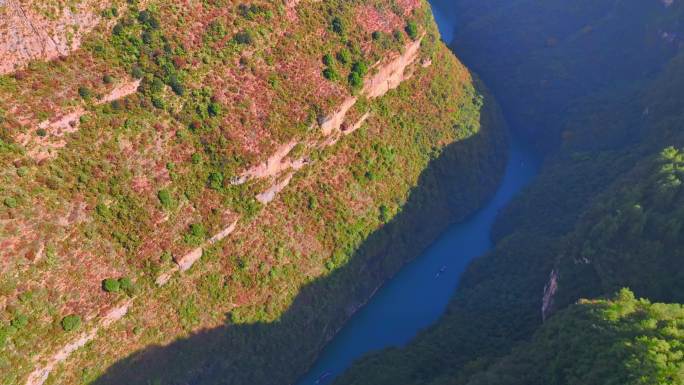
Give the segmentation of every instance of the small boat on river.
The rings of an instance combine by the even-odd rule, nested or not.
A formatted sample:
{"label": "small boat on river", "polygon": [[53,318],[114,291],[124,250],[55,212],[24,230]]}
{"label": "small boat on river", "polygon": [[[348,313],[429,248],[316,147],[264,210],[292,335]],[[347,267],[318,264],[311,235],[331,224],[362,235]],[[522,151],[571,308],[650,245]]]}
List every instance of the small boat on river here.
{"label": "small boat on river", "polygon": [[314,384],[317,385],[321,384],[324,381],[332,376],[332,373],[328,371],[327,371],[320,376],[318,378],[315,382]]}

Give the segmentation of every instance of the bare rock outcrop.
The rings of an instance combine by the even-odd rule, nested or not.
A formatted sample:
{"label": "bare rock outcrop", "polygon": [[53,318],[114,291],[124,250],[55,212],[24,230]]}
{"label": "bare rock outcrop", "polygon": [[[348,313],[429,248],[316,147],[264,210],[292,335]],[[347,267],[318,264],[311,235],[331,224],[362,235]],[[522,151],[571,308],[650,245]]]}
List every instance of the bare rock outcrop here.
{"label": "bare rock outcrop", "polygon": [[367,119],[371,116],[371,112],[367,112],[359,118],[359,120],[353,125],[349,127],[343,127],[341,132],[345,135],[347,135],[351,134],[359,129],[360,129]]}
{"label": "bare rock outcrop", "polygon": [[181,272],[189,270],[203,255],[204,248],[208,247],[224,239],[234,231],[237,225],[238,220],[236,220],[221,231],[212,237],[203,245],[176,259],[175,261],[178,267]]}
{"label": "bare rock outcrop", "polygon": [[549,279],[544,288],[544,294],[543,294],[541,311],[542,315],[542,320],[545,321],[550,315],[552,311],[554,302],[555,295],[558,289],[558,273],[556,269],[553,269],[550,274]]}
{"label": "bare rock outcrop", "polygon": [[251,179],[261,179],[274,177],[287,170],[300,170],[307,162],[307,160],[303,158],[297,159],[292,159],[288,157],[292,151],[300,142],[293,140],[278,147],[274,153],[266,161],[251,168],[241,174],[234,184],[242,184]]}
{"label": "bare rock outcrop", "polygon": [[[55,150],[64,147],[67,143],[65,135],[78,131],[81,117],[87,114],[87,109],[83,106],[78,106],[51,119],[44,120],[37,125],[38,129],[42,131],[41,135],[37,135],[34,131],[25,132],[17,135],[16,139],[18,143],[27,148],[27,153],[30,157],[39,162],[56,156]],[[100,105],[120,99],[135,93],[140,86],[141,80],[130,80],[119,85],[94,103]]]}
{"label": "bare rock outcrop", "polygon": [[57,14],[48,16],[37,9],[42,3],[23,0],[1,0],[0,5],[0,68],[0,74],[10,73],[22,67],[32,60],[50,60],[67,55],[81,45],[83,36],[97,26],[100,21],[100,11],[106,2],[99,0],[86,0],[79,2],[72,6],[63,6],[57,10]]}
{"label": "bare rock outcrop", "polygon": [[[361,94],[370,99],[381,97],[391,90],[396,88],[404,81],[410,78],[412,74],[412,66],[417,60],[419,56],[422,37],[405,45],[402,55],[398,54],[385,63],[379,62],[374,67],[375,73],[367,78]],[[284,172],[298,170],[308,163],[307,158],[292,159],[288,156],[298,143],[297,141],[291,141],[277,148],[275,153],[264,162],[249,169],[240,175],[233,183],[240,184],[252,179],[276,178]],[[318,145],[321,146],[329,146],[335,144],[341,135],[348,135],[359,129],[371,115],[366,112],[354,125],[348,125],[347,120],[348,113],[357,103],[359,97],[351,96],[344,100],[334,112],[318,122],[323,136],[328,138]],[[274,184],[267,190],[257,196],[257,200],[265,205],[274,199],[276,194],[283,190],[288,184],[292,177],[292,173],[285,178]],[[316,144],[304,144],[308,147]]]}
{"label": "bare rock outcrop", "polygon": [[133,300],[129,299],[107,312],[104,316],[100,318],[97,324],[89,330],[81,334],[74,340],[64,346],[52,356],[47,361],[44,365],[40,366],[29,375],[26,385],[42,385],[47,379],[51,371],[58,365],[65,360],[75,351],[79,349],[95,338],[98,332],[101,328],[105,328],[124,317],[127,313]]}
{"label": "bare rock outcrop", "polygon": [[327,117],[323,119],[320,123],[321,131],[325,137],[340,129],[346,119],[346,116],[349,111],[356,103],[358,99],[355,97],[350,97],[344,101],[336,111]]}
{"label": "bare rock outcrop", "polygon": [[[376,72],[365,80],[365,84],[361,92],[362,95],[370,99],[381,97],[391,90],[396,88],[404,81],[410,78],[412,73],[409,69],[416,61],[419,55],[422,38],[411,42],[406,45],[402,54],[393,58],[385,64],[379,63],[374,66]],[[328,136],[337,131],[340,131],[346,120],[347,114],[356,103],[358,99],[355,97],[350,97],[344,101],[336,111],[321,121],[320,125],[321,131],[324,136]]]}
{"label": "bare rock outcrop", "polygon": [[370,99],[380,97],[384,95],[389,91],[396,88],[405,80],[411,76],[407,69],[415,62],[418,57],[422,38],[409,43],[405,48],[403,53],[386,64],[377,67],[377,72],[366,81],[362,93]]}
{"label": "bare rock outcrop", "polygon": [[98,100],[96,104],[103,104],[118,100],[130,95],[136,93],[141,83],[141,79],[138,79],[125,82],[119,85],[112,90],[106,95],[102,99]]}
{"label": "bare rock outcrop", "polygon": [[267,204],[273,201],[278,193],[288,186],[295,173],[291,172],[281,181],[276,183],[264,192],[256,196],[256,200],[263,204]]}

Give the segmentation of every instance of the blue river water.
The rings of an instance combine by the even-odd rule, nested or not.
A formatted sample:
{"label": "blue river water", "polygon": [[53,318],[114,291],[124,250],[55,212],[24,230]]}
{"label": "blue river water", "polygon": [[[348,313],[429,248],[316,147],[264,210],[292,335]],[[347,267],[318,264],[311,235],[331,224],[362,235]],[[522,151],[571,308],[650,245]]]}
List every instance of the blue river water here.
{"label": "blue river water", "polygon": [[451,43],[455,35],[456,27],[454,20],[456,20],[455,9],[448,6],[455,0],[430,0],[434,18],[439,28],[442,40],[448,44]]}
{"label": "blue river water", "polygon": [[[537,174],[539,161],[534,153],[513,137],[509,153],[509,159],[503,180],[497,192],[489,203],[465,221],[451,226],[421,255],[407,265],[378,291],[365,307],[358,311],[322,352],[316,363],[297,385],[324,385],[330,383],[356,360],[369,352],[389,347],[405,345],[421,331],[438,320],[443,313],[458,284],[461,275],[471,260],[484,254],[493,247],[490,232],[499,211]],[[445,40],[453,35],[454,27],[438,7],[434,7],[435,16]]]}

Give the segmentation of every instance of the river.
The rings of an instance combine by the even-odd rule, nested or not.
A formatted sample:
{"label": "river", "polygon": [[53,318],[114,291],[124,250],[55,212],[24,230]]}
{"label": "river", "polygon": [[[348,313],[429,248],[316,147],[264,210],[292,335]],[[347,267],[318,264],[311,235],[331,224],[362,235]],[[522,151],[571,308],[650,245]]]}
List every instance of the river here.
{"label": "river", "polygon": [[[424,253],[408,264],[379,290],[366,306],[358,311],[326,347],[311,370],[299,381],[298,385],[323,385],[331,382],[357,359],[369,352],[384,348],[404,345],[416,336],[418,332],[436,322],[443,313],[458,284],[461,275],[471,260],[484,254],[493,247],[490,233],[498,212],[537,174],[539,162],[533,151],[527,148],[515,136],[511,141],[508,164],[501,185],[492,200],[467,220],[449,227]],[[455,29],[448,14],[442,10],[439,4],[435,4],[434,13],[444,39],[449,42]]]}

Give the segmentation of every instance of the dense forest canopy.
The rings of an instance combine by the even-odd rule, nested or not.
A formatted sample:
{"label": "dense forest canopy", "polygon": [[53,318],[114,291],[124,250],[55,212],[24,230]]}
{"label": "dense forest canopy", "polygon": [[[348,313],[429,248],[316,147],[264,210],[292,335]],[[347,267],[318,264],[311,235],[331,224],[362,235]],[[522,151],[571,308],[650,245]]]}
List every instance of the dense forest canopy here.
{"label": "dense forest canopy", "polygon": [[643,299],[636,299],[631,291],[624,289],[609,300],[585,300],[557,314],[528,342],[517,347],[507,356],[486,371],[475,376],[469,381],[469,385],[510,385],[514,384],[541,385],[684,385],[684,307],[679,304],[652,303]]}

